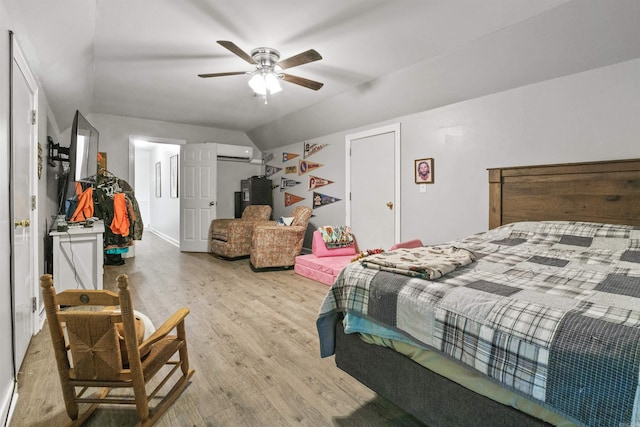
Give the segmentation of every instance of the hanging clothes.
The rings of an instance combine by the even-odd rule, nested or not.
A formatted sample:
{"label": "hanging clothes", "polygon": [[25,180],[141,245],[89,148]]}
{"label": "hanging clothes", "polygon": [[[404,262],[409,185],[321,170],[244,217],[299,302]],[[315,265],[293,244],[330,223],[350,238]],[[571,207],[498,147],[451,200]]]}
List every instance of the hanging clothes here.
{"label": "hanging clothes", "polygon": [[111,229],[114,234],[118,234],[124,237],[129,236],[130,228],[130,224],[127,206],[124,193],[116,193],[113,197],[113,219],[110,226]]}
{"label": "hanging clothes", "polygon": [[76,222],[83,221],[94,216],[93,187],[88,187],[78,195],[78,202],[75,210],[70,220],[72,222]]}

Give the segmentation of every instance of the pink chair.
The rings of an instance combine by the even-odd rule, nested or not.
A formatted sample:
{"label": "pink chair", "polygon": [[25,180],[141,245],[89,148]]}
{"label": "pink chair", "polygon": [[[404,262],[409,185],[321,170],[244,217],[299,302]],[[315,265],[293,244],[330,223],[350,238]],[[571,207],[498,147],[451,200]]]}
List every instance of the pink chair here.
{"label": "pink chair", "polygon": [[298,274],[308,278],[325,284],[331,286],[335,281],[341,270],[354,259],[357,253],[357,246],[355,242],[350,246],[338,248],[327,248],[320,232],[316,230],[313,234],[312,247],[312,254],[300,255],[296,257],[294,271]]}

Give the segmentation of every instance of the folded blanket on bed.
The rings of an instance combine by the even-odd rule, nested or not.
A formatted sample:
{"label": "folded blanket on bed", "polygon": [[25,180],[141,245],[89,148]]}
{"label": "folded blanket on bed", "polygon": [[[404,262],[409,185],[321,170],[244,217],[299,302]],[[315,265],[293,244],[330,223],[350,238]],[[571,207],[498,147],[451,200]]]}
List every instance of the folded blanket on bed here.
{"label": "folded blanket on bed", "polygon": [[433,280],[453,271],[457,268],[468,265],[476,260],[475,254],[469,250],[452,246],[448,247],[430,246],[407,249],[404,248],[369,256],[360,260],[361,264],[365,267],[416,277]]}

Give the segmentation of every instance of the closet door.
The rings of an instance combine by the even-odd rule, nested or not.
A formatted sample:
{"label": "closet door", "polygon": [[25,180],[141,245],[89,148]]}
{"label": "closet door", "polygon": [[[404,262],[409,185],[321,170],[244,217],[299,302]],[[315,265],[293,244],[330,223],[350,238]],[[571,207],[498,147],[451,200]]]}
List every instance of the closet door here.
{"label": "closet door", "polygon": [[217,189],[217,151],[215,143],[204,143],[202,144],[186,144],[180,146],[180,176],[179,180],[180,190],[180,250],[186,252],[209,252],[208,234],[211,221],[216,218]]}
{"label": "closet door", "polygon": [[[360,248],[365,249],[381,248],[387,249],[400,239],[400,178],[399,173],[400,125],[397,124],[346,136],[347,160],[346,184],[348,196],[346,202],[347,224],[351,226]],[[375,170],[371,168],[375,164]]]}

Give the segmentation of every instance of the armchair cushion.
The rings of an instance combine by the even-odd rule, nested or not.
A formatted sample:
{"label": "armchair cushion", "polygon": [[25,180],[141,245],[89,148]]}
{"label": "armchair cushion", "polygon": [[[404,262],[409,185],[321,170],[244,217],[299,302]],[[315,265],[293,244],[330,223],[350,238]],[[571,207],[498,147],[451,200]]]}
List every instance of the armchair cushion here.
{"label": "armchair cushion", "polygon": [[244,220],[251,220],[255,221],[260,220],[269,220],[272,210],[271,206],[267,205],[249,205],[243,211],[241,219]]}

